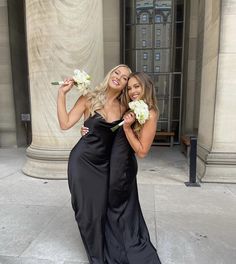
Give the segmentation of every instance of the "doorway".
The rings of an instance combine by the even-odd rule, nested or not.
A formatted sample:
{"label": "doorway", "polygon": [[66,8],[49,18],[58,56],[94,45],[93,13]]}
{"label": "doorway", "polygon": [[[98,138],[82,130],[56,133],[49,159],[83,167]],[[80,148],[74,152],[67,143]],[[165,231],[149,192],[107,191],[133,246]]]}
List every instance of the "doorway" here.
{"label": "doorway", "polygon": [[[185,12],[185,0],[123,0],[121,4],[122,30],[122,44],[121,46],[122,62],[130,66],[133,71],[142,71],[148,73],[154,80],[158,105],[160,112],[160,117],[157,126],[157,135],[154,142],[160,145],[168,144],[171,139],[170,137],[165,137],[172,133],[172,139],[175,144],[180,143],[180,137],[182,105],[183,75],[184,34]],[[164,135],[164,137],[160,137],[159,135]]]}

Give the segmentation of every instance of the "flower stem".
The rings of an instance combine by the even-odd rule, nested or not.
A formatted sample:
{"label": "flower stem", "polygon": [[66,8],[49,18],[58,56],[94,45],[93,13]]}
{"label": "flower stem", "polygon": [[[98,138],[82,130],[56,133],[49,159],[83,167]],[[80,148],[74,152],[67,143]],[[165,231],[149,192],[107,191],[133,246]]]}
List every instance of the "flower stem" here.
{"label": "flower stem", "polygon": [[61,85],[65,82],[63,81],[54,81],[56,82],[51,82],[52,85]]}
{"label": "flower stem", "polygon": [[124,124],[124,120],[115,126],[111,128],[112,133],[113,132],[117,130],[118,128]]}

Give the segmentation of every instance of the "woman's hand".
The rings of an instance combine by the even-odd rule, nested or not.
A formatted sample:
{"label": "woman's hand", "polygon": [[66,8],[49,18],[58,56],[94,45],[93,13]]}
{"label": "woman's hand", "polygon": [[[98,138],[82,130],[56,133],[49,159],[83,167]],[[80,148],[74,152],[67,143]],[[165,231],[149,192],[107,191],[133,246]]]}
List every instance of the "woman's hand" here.
{"label": "woman's hand", "polygon": [[73,78],[69,78],[65,79],[63,84],[59,87],[59,92],[63,92],[61,93],[65,94],[71,90],[74,85],[74,81]]}
{"label": "woman's hand", "polygon": [[124,128],[129,128],[135,121],[135,114],[133,112],[129,112],[125,114],[124,117]]}
{"label": "woman's hand", "polygon": [[86,135],[89,131],[89,128],[82,125],[81,127],[81,131],[80,131],[82,136]]}

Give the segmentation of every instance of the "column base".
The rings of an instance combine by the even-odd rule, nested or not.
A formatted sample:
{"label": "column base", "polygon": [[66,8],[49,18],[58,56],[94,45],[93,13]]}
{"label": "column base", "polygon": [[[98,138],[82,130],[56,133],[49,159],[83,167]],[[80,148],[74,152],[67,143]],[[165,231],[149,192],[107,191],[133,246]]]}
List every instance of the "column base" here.
{"label": "column base", "polygon": [[198,178],[203,182],[227,183],[236,183],[236,153],[213,152],[210,152],[203,148],[199,146],[198,145],[198,149],[197,168]]}
{"label": "column base", "polygon": [[26,151],[27,159],[26,163],[22,169],[23,173],[27,175],[27,176],[44,179],[52,179],[56,180],[61,179],[67,179],[67,166],[70,150],[59,150],[57,149],[53,150],[41,149],[33,146],[29,146]]}

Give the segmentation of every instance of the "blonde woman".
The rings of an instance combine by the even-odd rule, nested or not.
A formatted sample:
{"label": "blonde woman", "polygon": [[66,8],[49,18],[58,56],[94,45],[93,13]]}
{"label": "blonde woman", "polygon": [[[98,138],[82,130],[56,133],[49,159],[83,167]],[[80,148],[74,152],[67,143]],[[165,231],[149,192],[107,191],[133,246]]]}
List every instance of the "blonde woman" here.
{"label": "blonde woman", "polygon": [[[143,125],[140,125],[135,119],[133,112],[127,112],[124,116],[124,125],[118,130],[114,140],[110,160],[109,195],[108,199],[107,220],[105,227],[106,241],[105,254],[106,260],[108,264],[161,264],[160,260],[156,251],[150,240],[149,233],[141,210],[138,196],[136,175],[137,173],[137,163],[135,154],[141,158],[145,157],[149,151],[155,135],[158,118],[158,111],[153,83],[150,77],[144,73],[131,73],[127,86],[122,97],[122,103],[127,110],[130,101],[143,99],[148,106],[150,114],[149,120]],[[82,134],[86,134],[86,129],[84,129]]]}
{"label": "blonde woman", "polygon": [[119,98],[127,83],[131,70],[125,65],[119,65],[108,73],[103,82],[96,88],[94,92],[79,98],[68,114],[66,108],[66,94],[70,91],[74,84],[73,79],[66,79],[63,85],[59,88],[57,105],[58,107],[58,118],[61,129],[69,129],[84,116],[85,125],[89,128],[90,132],[80,139],[71,151],[68,164],[68,179],[72,205],[75,213],[75,218],[77,222],[86,251],[89,259],[89,263],[96,264],[102,264],[106,263],[104,257],[104,233],[107,205],[110,156],[111,149],[115,134],[109,129],[119,122],[123,114],[123,110]]}

